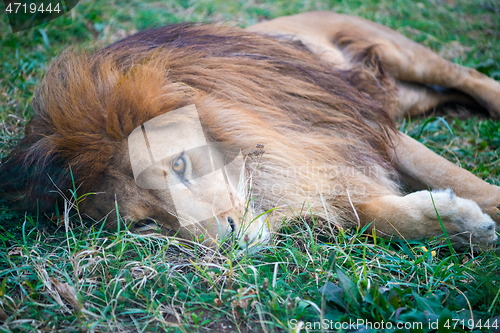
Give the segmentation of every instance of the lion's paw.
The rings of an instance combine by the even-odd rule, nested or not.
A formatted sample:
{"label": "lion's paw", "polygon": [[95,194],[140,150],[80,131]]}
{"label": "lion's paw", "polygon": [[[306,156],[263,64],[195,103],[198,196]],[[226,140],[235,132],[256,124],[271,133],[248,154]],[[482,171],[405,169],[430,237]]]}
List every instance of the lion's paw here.
{"label": "lion's paw", "polygon": [[[491,246],[496,243],[498,238],[495,231],[496,224],[489,215],[484,213],[476,202],[456,196],[450,189],[441,191],[431,191],[435,206],[444,225],[450,237],[456,243],[456,247],[462,247],[474,244],[479,246],[482,249]],[[437,217],[435,211],[429,211],[426,215]]]}

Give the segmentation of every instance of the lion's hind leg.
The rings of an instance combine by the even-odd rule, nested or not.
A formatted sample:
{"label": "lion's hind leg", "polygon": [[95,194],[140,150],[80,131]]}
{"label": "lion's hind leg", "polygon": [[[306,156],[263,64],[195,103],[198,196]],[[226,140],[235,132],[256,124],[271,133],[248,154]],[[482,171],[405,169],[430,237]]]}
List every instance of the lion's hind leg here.
{"label": "lion's hind leg", "polygon": [[[405,116],[409,113],[415,114],[424,112],[444,102],[451,101],[461,102],[465,95],[457,95],[442,94],[426,87],[433,85],[448,88],[453,88],[466,94],[488,110],[493,118],[500,118],[500,83],[473,69],[464,67],[446,60],[435,53],[393,30],[374,22],[357,17],[325,11],[304,13],[276,19],[260,23],[246,29],[273,35],[290,35],[294,40],[299,40],[313,52],[319,54],[324,60],[332,63],[336,68],[350,69],[357,63],[365,63],[375,59],[383,65],[385,74],[396,80],[396,86],[404,90],[398,97],[399,101],[395,107],[387,107],[394,118]],[[420,85],[418,89],[413,86],[408,87],[407,82]],[[408,92],[414,97],[408,98],[403,92]]]}
{"label": "lion's hind leg", "polygon": [[[329,33],[330,40],[345,53],[358,57],[360,53],[366,58],[376,58],[382,63],[388,75],[396,80],[396,86],[404,91],[398,95],[399,106],[391,112],[394,117],[400,117],[411,113],[415,114],[424,112],[440,104],[451,101],[456,102],[469,102],[468,96],[487,109],[491,117],[500,118],[500,83],[473,69],[458,65],[447,60],[430,50],[395,31],[374,22],[355,17],[337,16],[331,18],[340,21],[344,20],[346,24],[342,29],[337,28],[324,33]],[[452,88],[462,93],[445,93],[434,90],[431,86],[436,86],[444,88]],[[423,104],[409,103],[413,101],[403,94],[410,91],[414,95],[420,95],[416,102]],[[368,50],[366,46],[368,42],[373,46]],[[325,25],[326,29],[333,25]]]}
{"label": "lion's hind leg", "polygon": [[451,190],[441,190],[437,191],[419,191],[403,196],[392,195],[375,198],[359,207],[363,224],[373,223],[369,229],[375,228],[378,233],[387,237],[394,236],[407,239],[420,239],[436,237],[444,233],[441,226],[440,218],[455,247],[459,248],[467,246],[471,243],[477,245],[481,248],[489,246],[495,243],[497,239],[495,232],[495,223],[488,215],[483,213],[478,205],[473,201],[456,196]]}
{"label": "lion's hind leg", "polygon": [[442,90],[440,91],[431,87],[420,84],[398,81],[396,82],[397,92],[397,110],[389,110],[393,116],[399,117],[408,115],[413,116],[420,115],[442,104],[450,102],[455,103],[459,103],[476,108],[479,106],[477,102],[466,94],[456,90]]}

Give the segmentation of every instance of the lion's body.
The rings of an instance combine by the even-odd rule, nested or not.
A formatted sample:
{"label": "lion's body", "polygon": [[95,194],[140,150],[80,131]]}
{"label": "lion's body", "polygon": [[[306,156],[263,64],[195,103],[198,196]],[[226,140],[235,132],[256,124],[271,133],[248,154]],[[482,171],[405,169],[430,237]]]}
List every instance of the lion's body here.
{"label": "lion's body", "polygon": [[[411,196],[401,196],[400,182],[439,189],[451,188],[459,195],[477,202],[456,197],[450,192],[434,192],[436,203],[452,233],[472,231],[480,244],[497,240],[493,230],[494,206],[500,202],[500,191],[397,133],[392,118],[448,100],[420,87],[410,91],[411,98],[403,99],[401,93],[413,87],[403,82],[411,77],[388,59],[387,52],[378,54],[379,43],[366,43],[370,36],[352,37],[363,32],[362,27],[349,35],[317,24],[302,24],[304,35],[298,35],[287,26],[301,30],[297,21],[312,22],[310,16],[332,20],[338,16],[331,13],[309,13],[257,25],[253,30],[276,34],[291,33],[295,35],[278,39],[226,27],[177,25],[139,33],[91,55],[70,53],[63,56],[49,69],[32,105],[37,113],[27,126],[26,136],[1,166],[0,184],[14,201],[48,210],[61,198],[54,185],[63,190],[72,186],[72,172],[79,193],[99,192],[82,200],[80,210],[96,220],[106,216],[117,205],[126,222],[151,219],[186,238],[203,229],[215,239],[235,217],[248,221],[241,213],[217,214],[219,227],[200,225],[195,228],[183,228],[173,216],[161,191],[140,188],[135,184],[127,148],[127,139],[133,130],[155,117],[189,105],[195,104],[206,137],[215,142],[224,141],[238,146],[246,157],[247,176],[251,182],[253,215],[279,207],[269,216],[277,225],[286,217],[314,215],[338,225],[376,222],[376,228],[387,234],[422,237],[440,234],[428,192],[416,192]],[[492,94],[471,95],[494,114],[499,111]],[[421,159],[434,163],[440,170],[428,173],[432,166],[412,167]],[[265,224],[261,221],[248,232],[254,239]],[[240,210],[246,199],[230,195]],[[254,154],[255,146],[263,144],[265,153]],[[421,83],[439,84],[425,77]],[[339,36],[339,44],[334,43],[333,36]],[[458,184],[463,178],[469,186]]]}

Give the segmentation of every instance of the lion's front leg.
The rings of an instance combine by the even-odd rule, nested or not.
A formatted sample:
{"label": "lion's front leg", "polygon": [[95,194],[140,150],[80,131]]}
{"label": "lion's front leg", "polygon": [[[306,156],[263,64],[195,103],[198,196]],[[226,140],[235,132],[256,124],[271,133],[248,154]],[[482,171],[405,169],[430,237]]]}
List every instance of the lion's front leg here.
{"label": "lion's front leg", "polygon": [[376,198],[359,207],[363,223],[367,224],[373,222],[370,228],[374,228],[381,234],[387,237],[393,235],[400,238],[413,239],[431,238],[443,234],[444,232],[438,218],[438,214],[448,234],[457,248],[466,247],[470,244],[474,244],[482,248],[488,247],[496,242],[495,223],[488,215],[483,213],[480,207],[473,201],[456,196],[450,189],[442,191],[419,191],[403,196],[397,196],[393,195]]}
{"label": "lion's front leg", "polygon": [[394,140],[394,145],[391,151],[393,162],[401,176],[401,180],[413,190],[424,190],[429,188],[433,190],[437,190],[452,189],[457,196],[471,200],[477,203],[484,213],[487,213],[500,227],[500,209],[496,207],[500,204],[500,187],[489,184],[475,176],[467,170],[461,168],[433,152],[422,144],[403,133],[400,133]]}

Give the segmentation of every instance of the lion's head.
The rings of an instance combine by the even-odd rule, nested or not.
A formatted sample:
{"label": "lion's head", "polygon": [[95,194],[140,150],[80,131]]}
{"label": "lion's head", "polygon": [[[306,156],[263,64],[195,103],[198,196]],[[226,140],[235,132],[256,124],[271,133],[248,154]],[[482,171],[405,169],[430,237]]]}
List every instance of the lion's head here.
{"label": "lion's head", "polygon": [[[349,190],[364,191],[368,197],[373,182],[387,182],[392,171],[387,159],[388,134],[395,126],[380,104],[358,90],[359,72],[336,70],[300,45],[227,27],[176,25],[142,32],[94,53],[75,51],[67,52],[49,68],[33,100],[35,115],[26,127],[26,135],[1,165],[0,185],[9,198],[24,207],[50,212],[68,188],[76,187],[80,211],[95,220],[105,218],[111,228],[117,221],[116,207],[122,221],[143,229],[154,222],[184,238],[196,237],[218,241],[233,230],[240,238],[241,245],[268,238],[267,218],[276,221],[296,214],[321,216],[338,224],[353,217],[345,208],[350,206]],[[377,81],[369,82],[364,76],[363,89],[379,90]],[[332,166],[342,171],[344,167],[352,171],[332,173],[326,168]],[[265,152],[256,157],[254,149],[264,144]],[[370,168],[372,173],[357,172],[360,168]]]}

